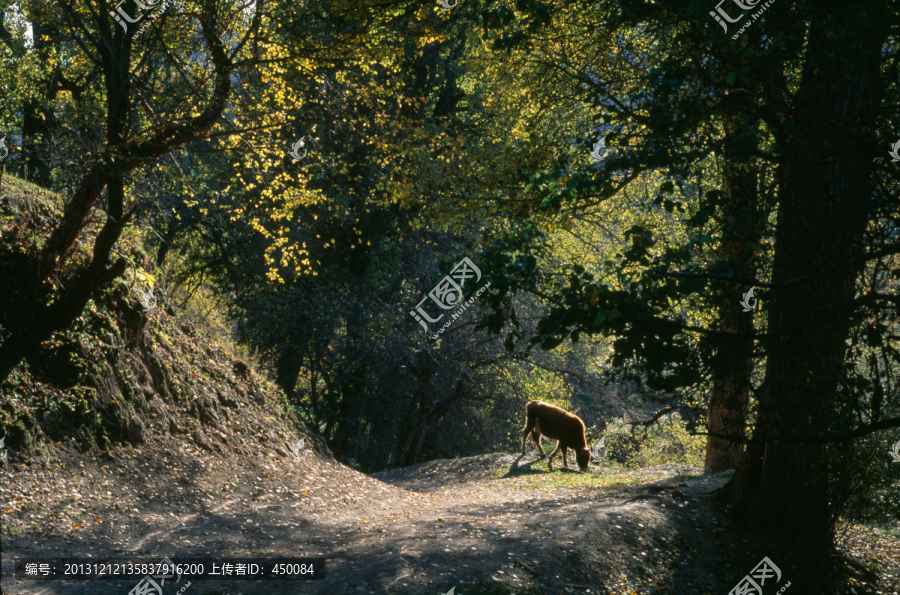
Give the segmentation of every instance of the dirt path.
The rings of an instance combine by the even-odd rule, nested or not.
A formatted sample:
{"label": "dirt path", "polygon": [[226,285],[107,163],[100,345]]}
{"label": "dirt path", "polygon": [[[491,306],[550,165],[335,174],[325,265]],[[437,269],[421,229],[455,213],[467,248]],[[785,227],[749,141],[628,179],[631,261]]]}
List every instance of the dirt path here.
{"label": "dirt path", "polygon": [[[327,558],[324,580],[247,582],[194,581],[185,594],[270,595],[274,593],[442,595],[455,586],[455,593],[504,593],[487,589],[493,585],[544,593],[726,593],[765,555],[759,547],[741,539],[707,495],[726,481],[726,476],[701,476],[696,469],[670,465],[625,474],[601,469],[584,476],[530,465],[533,459],[500,454],[428,463],[367,477],[317,454],[299,463],[287,457],[242,461],[243,465],[194,460],[158,471],[153,462],[127,456],[107,465],[87,465],[73,454],[66,467],[80,469],[65,478],[44,469],[9,472],[0,491],[5,523],[2,557],[4,594],[126,594],[138,581],[15,582],[11,576],[13,557],[126,555],[146,557],[244,557],[321,556]],[[169,580],[164,587],[165,595],[179,591]],[[10,501],[18,508],[6,515]],[[30,487],[38,498],[24,495]]]}

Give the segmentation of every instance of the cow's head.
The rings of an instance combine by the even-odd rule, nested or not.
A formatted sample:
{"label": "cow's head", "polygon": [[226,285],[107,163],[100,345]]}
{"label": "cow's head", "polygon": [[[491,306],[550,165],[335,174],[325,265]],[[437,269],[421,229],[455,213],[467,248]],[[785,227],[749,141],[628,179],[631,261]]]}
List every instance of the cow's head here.
{"label": "cow's head", "polygon": [[591,461],[591,450],[586,446],[581,449],[575,449],[576,461],[580,471],[584,472],[587,471],[589,462]]}

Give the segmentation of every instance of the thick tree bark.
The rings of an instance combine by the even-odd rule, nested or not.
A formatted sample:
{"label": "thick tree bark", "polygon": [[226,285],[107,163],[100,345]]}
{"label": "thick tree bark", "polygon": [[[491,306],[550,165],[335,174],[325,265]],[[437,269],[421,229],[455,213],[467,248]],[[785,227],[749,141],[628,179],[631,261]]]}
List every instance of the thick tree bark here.
{"label": "thick tree bark", "polygon": [[753,342],[744,338],[748,332],[747,325],[752,331],[752,318],[750,324],[741,323],[733,325],[729,320],[722,323],[723,330],[737,335],[731,344],[722,342],[718,356],[727,369],[713,376],[712,394],[707,413],[709,434],[707,438],[705,461],[705,472],[710,473],[736,468],[743,453],[743,444],[739,441],[744,438],[749,401],[749,379],[752,368],[752,360],[749,356]]}
{"label": "thick tree bark", "polygon": [[759,398],[759,415],[754,440],[722,494],[739,519],[781,531],[795,556],[790,562],[804,593],[824,593],[826,554],[832,549],[832,526],[839,512],[830,501],[828,462],[821,448],[801,441],[827,429],[843,365],[850,320],[848,316],[859,270],[844,266],[861,255],[863,234],[869,219],[875,120],[884,89],[878,73],[879,53],[887,35],[879,16],[881,3],[866,2],[861,5],[832,4],[819,8],[812,17],[808,37],[808,62],[804,65],[800,87],[794,98],[793,126],[778,139],[783,151],[778,177],[780,207],[777,220],[773,277],[775,285],[769,307],[766,372]]}

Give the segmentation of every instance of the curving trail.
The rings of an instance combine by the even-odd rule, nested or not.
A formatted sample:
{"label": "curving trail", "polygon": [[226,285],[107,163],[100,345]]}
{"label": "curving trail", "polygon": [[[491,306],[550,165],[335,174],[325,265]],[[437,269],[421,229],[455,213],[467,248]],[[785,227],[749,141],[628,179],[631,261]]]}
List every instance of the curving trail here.
{"label": "curving trail", "polygon": [[[4,505],[30,484],[56,481],[43,506],[30,513],[24,503],[10,518],[20,529],[3,533],[3,593],[80,595],[128,593],[138,581],[16,582],[11,578],[12,556],[98,556],[118,553],[145,557],[268,556],[323,556],[327,558],[324,581],[194,581],[185,594],[271,595],[277,593],[442,595],[454,586],[456,595],[471,592],[474,584],[492,584],[539,593],[726,593],[765,553],[736,533],[707,493],[724,484],[728,475],[704,476],[689,467],[667,465],[628,474],[593,468],[589,477],[532,464],[534,458],[500,454],[426,463],[371,476],[359,474],[318,453],[297,464],[289,456],[269,456],[251,460],[191,459],[164,468],[165,481],[150,481],[145,469],[154,468],[147,458],[122,457],[114,464],[90,466],[70,452],[69,475],[30,470],[8,473],[0,492]],[[44,523],[29,529],[28,515],[43,515]],[[176,593],[180,586],[167,581],[163,593]],[[175,486],[193,486],[174,498]]]}

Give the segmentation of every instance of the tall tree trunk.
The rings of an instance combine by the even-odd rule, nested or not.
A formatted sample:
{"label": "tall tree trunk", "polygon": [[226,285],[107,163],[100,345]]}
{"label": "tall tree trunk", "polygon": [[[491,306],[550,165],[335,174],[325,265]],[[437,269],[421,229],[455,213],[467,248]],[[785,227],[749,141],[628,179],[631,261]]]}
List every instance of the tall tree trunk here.
{"label": "tall tree trunk", "polygon": [[[719,342],[711,367],[712,389],[707,415],[709,433],[706,447],[705,472],[714,472],[736,468],[742,455],[751,384],[753,340],[752,336],[754,311],[746,312],[739,305],[740,297],[751,287],[736,283],[727,283],[724,288],[723,303],[719,312],[719,330],[730,334]],[[726,120],[726,133],[724,157],[725,235],[717,255],[720,261],[728,263],[729,273],[738,278],[751,278],[755,276],[755,261],[758,251],[762,221],[758,174],[749,157],[755,153],[758,140],[753,131],[754,122],[730,115]],[[730,112],[732,106],[726,105],[726,110]]]}
{"label": "tall tree trunk", "polygon": [[276,371],[275,377],[276,383],[283,391],[290,401],[293,402],[294,396],[294,391],[302,366],[302,359],[296,352],[294,348],[289,346],[281,351],[276,361],[275,367]]}
{"label": "tall tree trunk", "polygon": [[126,261],[120,257],[113,265],[109,263],[111,252],[127,221],[124,205],[124,181],[125,171],[120,153],[125,141],[129,112],[128,84],[125,76],[130,62],[130,47],[126,44],[119,56],[110,52],[102,54],[107,98],[106,130],[108,145],[104,161],[94,165],[84,178],[80,187],[64,210],[63,218],[44,246],[32,278],[28,284],[33,296],[46,297],[45,282],[60,269],[105,187],[107,191],[107,217],[94,242],[91,262],[79,271],[74,281],[52,304],[46,305],[44,299],[16,304],[24,312],[16,327],[0,348],[0,378],[6,378],[23,358],[32,357],[55,332],[72,324],[82,312],[94,291],[110,282],[125,271]]}
{"label": "tall tree trunk", "polygon": [[[110,168],[108,162],[96,166],[86,177],[71,203],[82,201],[93,206],[107,181],[110,207],[108,220],[97,237],[91,263],[82,268],[52,304],[46,304],[48,292],[45,281],[54,271],[58,271],[59,259],[40,261],[23,284],[25,288],[21,296],[4,295],[4,307],[14,322],[6,339],[0,348],[0,379],[5,379],[22,359],[33,357],[40,349],[41,344],[50,339],[54,332],[70,325],[81,313],[94,291],[112,281],[126,270],[126,261],[121,257],[112,265],[108,264],[112,246],[126,223],[123,210],[124,198],[124,185],[120,174],[116,186],[117,173]],[[82,227],[90,211],[86,208],[81,223]],[[64,217],[57,231],[68,223]],[[75,208],[67,208],[67,213]]]}
{"label": "tall tree trunk", "polygon": [[[366,388],[365,379],[367,363],[360,358],[345,358],[340,367],[338,384],[340,392],[339,397],[338,420],[333,439],[333,451],[346,457],[355,456],[358,435],[363,419],[363,414],[361,408],[366,399]],[[349,346],[365,345],[365,333],[364,322],[350,316],[345,321],[346,336]]]}
{"label": "tall tree trunk", "polygon": [[869,219],[875,120],[884,88],[878,72],[879,52],[888,35],[880,16],[882,3],[865,2],[851,5],[831,3],[816,10],[808,34],[808,56],[794,100],[793,123],[778,141],[783,150],[778,176],[780,202],[776,231],[772,297],[769,307],[766,372],[759,398],[759,417],[753,440],[723,494],[738,519],[781,531],[794,556],[787,565],[804,593],[824,593],[827,554],[833,546],[832,531],[837,514],[829,495],[829,464],[823,448],[797,441],[813,437],[828,428],[829,412],[833,409],[849,331],[849,303],[853,299],[864,232]]}

